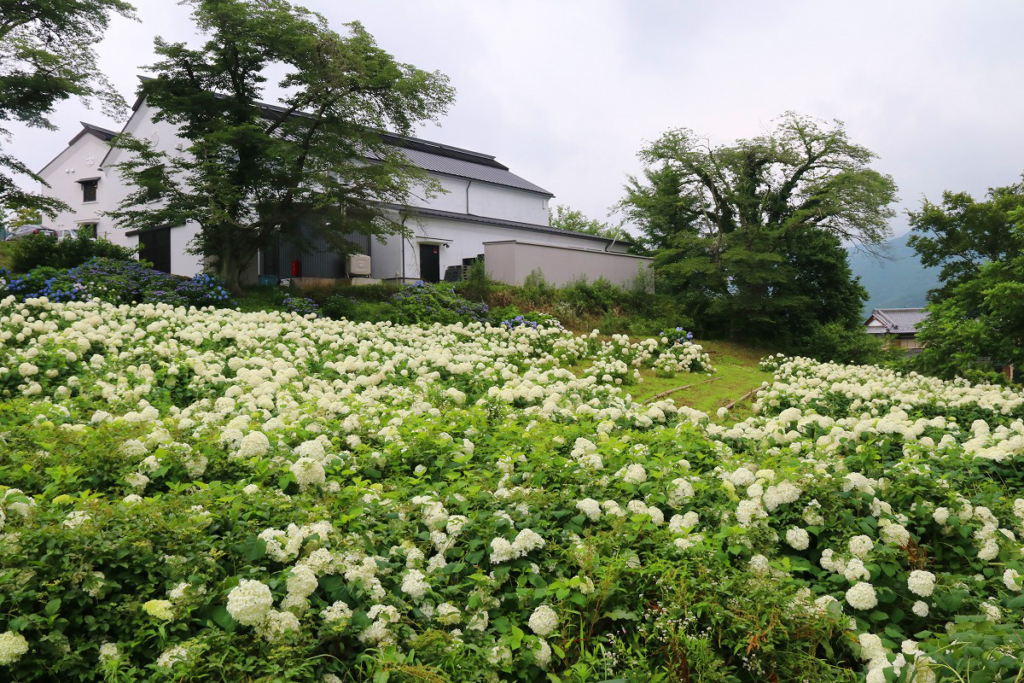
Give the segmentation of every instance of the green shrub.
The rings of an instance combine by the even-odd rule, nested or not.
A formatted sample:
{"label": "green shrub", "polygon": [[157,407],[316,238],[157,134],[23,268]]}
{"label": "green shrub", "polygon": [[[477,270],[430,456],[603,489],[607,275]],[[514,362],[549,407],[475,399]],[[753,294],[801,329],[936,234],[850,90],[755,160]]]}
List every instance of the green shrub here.
{"label": "green shrub", "polygon": [[487,274],[484,262],[478,259],[470,266],[466,272],[464,280],[460,283],[459,290],[464,296],[475,299],[481,298],[487,298],[494,290],[498,283],[491,279]]}
{"label": "green shrub", "polygon": [[452,285],[441,283],[433,285],[417,280],[414,284],[407,285],[391,298],[395,312],[394,322],[407,324],[414,323],[432,323],[452,324],[460,322],[481,322],[486,320],[488,309],[487,304],[471,302],[459,296]]}
{"label": "green shrub", "polygon": [[152,303],[164,303],[176,306],[195,306],[236,307],[235,303],[220,281],[210,275],[200,274],[189,280],[149,268],[134,260],[121,260],[105,258],[93,258],[74,268],[62,269],[39,267],[20,277],[11,278],[6,284],[7,291],[21,299],[46,298],[52,302],[82,301],[97,298],[113,304]]}
{"label": "green shrub", "polygon": [[115,244],[104,238],[92,238],[84,232],[79,232],[74,235],[62,240],[42,234],[31,235],[17,240],[11,243],[11,267],[14,272],[26,273],[37,267],[73,268],[97,257],[123,261],[134,261],[137,250]]}
{"label": "green shrub", "polygon": [[795,353],[824,361],[832,361],[840,363],[877,364],[904,355],[900,350],[886,350],[882,339],[869,334],[859,327],[852,329],[846,327],[839,323],[830,323],[816,326],[808,338],[796,344]]}
{"label": "green shrub", "polygon": [[324,316],[336,319],[346,319],[354,321],[369,321],[374,322],[384,320],[391,320],[395,314],[392,304],[386,301],[374,301],[360,300],[351,296],[337,294],[332,296],[321,304],[321,311]]}

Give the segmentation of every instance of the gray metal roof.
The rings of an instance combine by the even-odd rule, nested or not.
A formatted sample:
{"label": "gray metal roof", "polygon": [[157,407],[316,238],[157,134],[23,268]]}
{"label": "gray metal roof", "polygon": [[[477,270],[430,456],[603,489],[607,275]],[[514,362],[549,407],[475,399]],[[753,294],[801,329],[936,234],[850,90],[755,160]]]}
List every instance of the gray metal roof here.
{"label": "gray metal roof", "polygon": [[[386,143],[400,148],[413,165],[427,171],[510,187],[553,197],[553,193],[509,171],[508,167],[496,161],[495,156],[436,142],[402,135],[385,131],[379,134]],[[283,106],[257,102],[258,107],[267,115],[272,117],[287,111]],[[298,112],[299,116],[304,116],[304,112]]]}
{"label": "gray metal roof", "polygon": [[554,196],[551,192],[512,173],[504,166],[485,155],[480,155],[480,159],[472,159],[470,154],[455,152],[443,145],[436,145],[436,152],[426,150],[416,143],[435,144],[413,139],[410,144],[398,136],[385,135],[385,140],[402,148],[403,153],[413,165],[427,171],[510,187],[549,196]]}
{"label": "gray metal roof", "polygon": [[[426,171],[500,185],[553,197],[553,193],[509,171],[508,167],[496,161],[494,156],[427,140],[384,131],[380,134],[385,142],[400,148],[412,164]],[[289,110],[279,105],[258,102],[254,103],[266,117],[272,118]],[[131,108],[136,111],[146,97],[141,92]],[[139,76],[140,81],[145,82],[153,79]],[[299,116],[309,116],[303,112],[293,112]]]}
{"label": "gray metal roof", "polygon": [[875,319],[885,326],[886,333],[893,334],[912,334],[916,333],[917,326],[928,317],[928,311],[923,308],[893,308],[891,309],[874,309],[868,320]]}
{"label": "gray metal roof", "polygon": [[607,245],[612,243],[627,244],[632,244],[630,240],[609,238],[591,234],[561,229],[545,225],[533,224],[468,214],[425,208],[400,205],[390,203],[381,205],[388,209],[402,212],[412,216],[432,217],[468,223],[492,225],[502,227],[552,234],[565,235],[602,242]]}

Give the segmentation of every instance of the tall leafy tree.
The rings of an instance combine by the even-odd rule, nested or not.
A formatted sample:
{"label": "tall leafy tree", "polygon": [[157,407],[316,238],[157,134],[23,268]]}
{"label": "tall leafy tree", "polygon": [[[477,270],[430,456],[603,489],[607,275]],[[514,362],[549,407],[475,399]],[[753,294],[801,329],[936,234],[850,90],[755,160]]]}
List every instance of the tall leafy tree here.
{"label": "tall leafy tree", "polygon": [[[0,0],[0,138],[10,140],[8,122],[17,121],[31,126],[54,129],[49,117],[58,103],[73,97],[99,101],[106,113],[117,116],[126,106],[98,66],[94,46],[101,39],[114,15],[133,16],[133,6],[122,0]],[[25,208],[40,210],[51,216],[65,206],[60,201],[25,191],[18,185],[17,176],[36,182],[43,182],[36,174],[10,153],[0,149],[0,204],[14,209]]]}
{"label": "tall leafy tree", "polygon": [[944,192],[942,203],[937,205],[925,200],[920,210],[909,212],[914,233],[909,242],[918,252],[924,265],[941,266],[940,287],[930,293],[929,314],[918,334],[925,347],[915,361],[921,371],[945,377],[959,375],[978,379],[998,365],[1024,366],[1024,182],[1013,185],[989,189],[985,201],[978,201],[966,193]]}
{"label": "tall leafy tree", "polygon": [[920,210],[907,212],[913,232],[907,243],[918,252],[922,265],[940,267],[940,287],[930,295],[932,300],[940,300],[950,294],[957,285],[975,278],[985,263],[1003,261],[1013,256],[1015,223],[1010,214],[1024,206],[1024,181],[1017,184],[989,189],[985,201],[976,201],[969,193],[945,191],[941,203],[936,204],[924,199]]}
{"label": "tall leafy tree", "polygon": [[629,233],[620,226],[616,226],[594,219],[590,219],[582,212],[563,205],[556,205],[554,210],[549,212],[549,226],[559,229],[621,240],[631,240]]}
{"label": "tall leafy tree", "polygon": [[[190,0],[196,25],[208,38],[200,48],[157,40],[156,51],[163,59],[150,68],[158,75],[142,84],[142,93],[156,109],[156,119],[175,123],[190,146],[184,154],[170,155],[155,150],[148,142],[123,136],[114,143],[130,151],[129,160],[119,165],[123,175],[138,188],[112,215],[122,227],[141,228],[197,222],[200,228],[196,250],[213,261],[233,291],[240,287],[240,274],[257,254],[306,216],[322,215],[324,236],[342,248],[345,233],[392,234],[404,229],[389,217],[382,204],[405,202],[413,191],[434,192],[439,188],[409,162],[398,147],[388,144],[384,130],[407,134],[419,122],[438,119],[455,96],[444,75],[401,64],[381,48],[359,23],[349,23],[343,36],[330,29],[323,17],[281,0]],[[287,95],[279,107],[259,104],[270,67],[287,71],[279,85]],[[163,199],[155,209],[149,202],[156,193]]]}
{"label": "tall leafy tree", "polygon": [[[663,280],[673,285],[685,308],[708,332],[764,341],[784,341],[815,324],[838,322],[851,326],[864,298],[864,291],[851,278],[843,242],[873,249],[889,236],[888,221],[895,213],[888,207],[895,199],[896,186],[891,177],[869,168],[875,154],[849,140],[841,121],[829,126],[789,111],[764,136],[714,147],[687,129],[670,130],[638,153],[645,166],[642,177],[630,176],[620,208],[627,219],[641,229]],[[830,301],[822,302],[824,287],[831,286]]]}

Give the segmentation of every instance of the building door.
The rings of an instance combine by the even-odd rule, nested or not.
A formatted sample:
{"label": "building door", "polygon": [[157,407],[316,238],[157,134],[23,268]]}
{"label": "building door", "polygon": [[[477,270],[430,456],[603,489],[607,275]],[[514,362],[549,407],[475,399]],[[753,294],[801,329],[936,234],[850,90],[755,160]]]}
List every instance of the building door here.
{"label": "building door", "polygon": [[154,269],[167,273],[171,273],[171,250],[170,235],[171,227],[139,232],[139,258],[152,263]]}
{"label": "building door", "polygon": [[420,258],[420,279],[427,282],[437,283],[440,279],[440,262],[439,253],[440,245],[434,244],[419,244]]}

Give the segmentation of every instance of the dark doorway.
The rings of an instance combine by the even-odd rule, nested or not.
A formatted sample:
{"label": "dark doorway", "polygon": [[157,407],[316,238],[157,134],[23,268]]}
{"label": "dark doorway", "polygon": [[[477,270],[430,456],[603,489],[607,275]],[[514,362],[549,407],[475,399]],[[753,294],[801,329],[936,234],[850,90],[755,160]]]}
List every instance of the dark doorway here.
{"label": "dark doorway", "polygon": [[440,280],[440,262],[439,253],[440,245],[434,244],[420,244],[420,279],[427,282],[435,283]]}
{"label": "dark doorway", "polygon": [[171,255],[170,234],[171,228],[160,228],[139,233],[139,259],[151,262],[154,269],[167,273],[171,273]]}

